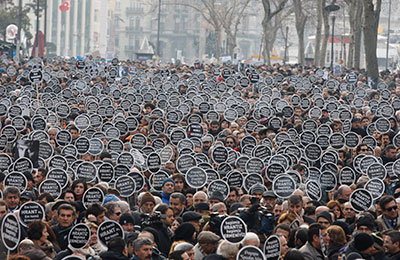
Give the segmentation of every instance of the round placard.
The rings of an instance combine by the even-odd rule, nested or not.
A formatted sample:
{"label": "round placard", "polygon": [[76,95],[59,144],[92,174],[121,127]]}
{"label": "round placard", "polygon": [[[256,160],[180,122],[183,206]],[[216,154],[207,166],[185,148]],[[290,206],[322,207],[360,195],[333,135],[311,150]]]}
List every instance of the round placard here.
{"label": "round placard", "polygon": [[246,235],[247,231],[247,226],[245,222],[240,218],[236,216],[229,216],[222,221],[220,229],[221,234],[222,238],[232,244],[237,244],[241,243],[244,239]]}
{"label": "round placard", "polygon": [[371,193],[367,190],[363,188],[359,188],[359,189],[354,190],[350,196],[350,204],[353,209],[357,212],[367,211],[368,210],[372,207],[373,203],[373,197]]}
{"label": "round placard", "polygon": [[115,183],[115,187],[120,193],[121,197],[127,198],[133,195],[136,190],[136,184],[133,178],[127,175],[125,176],[121,176],[117,179]]}
{"label": "round placard", "polygon": [[90,204],[95,203],[102,205],[104,200],[104,195],[101,189],[97,187],[92,187],[88,189],[87,189],[83,195],[82,200],[83,206],[87,209]]}
{"label": "round placard", "polygon": [[294,192],[296,188],[296,183],[292,177],[290,175],[286,174],[283,174],[276,176],[272,184],[272,188],[275,195],[280,198],[287,198],[294,193]]}
{"label": "round placard", "polygon": [[85,247],[89,242],[91,235],[91,231],[89,227],[85,224],[84,223],[80,223],[78,224],[73,226],[68,235],[68,243],[71,248],[75,250],[81,249]]}
{"label": "round placard", "polygon": [[98,228],[97,231],[97,236],[100,242],[103,246],[107,247],[108,242],[113,238],[115,237],[119,237],[124,238],[124,231],[121,225],[118,223],[112,220],[108,220],[106,221],[101,223]]}
{"label": "round placard", "polygon": [[62,192],[62,189],[60,184],[58,181],[51,179],[47,179],[42,182],[41,183],[38,190],[39,190],[39,193],[43,193],[46,192],[50,193],[55,200],[59,198]]}
{"label": "round placard", "polygon": [[29,201],[25,203],[19,208],[18,214],[18,218],[22,226],[27,227],[29,223],[30,223],[36,220],[44,220],[45,216],[45,211],[43,207],[37,202],[33,201]]}
{"label": "round placard", "polygon": [[207,182],[207,173],[202,168],[198,167],[192,167],[186,172],[185,177],[186,182],[190,187],[195,188],[202,188]]}

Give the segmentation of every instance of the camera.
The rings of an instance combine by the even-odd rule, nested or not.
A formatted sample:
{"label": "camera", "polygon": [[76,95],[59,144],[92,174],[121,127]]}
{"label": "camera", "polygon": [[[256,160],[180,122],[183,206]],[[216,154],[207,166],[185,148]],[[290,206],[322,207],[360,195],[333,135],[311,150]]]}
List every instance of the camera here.
{"label": "camera", "polygon": [[210,231],[216,234],[221,237],[221,233],[220,230],[221,224],[226,217],[228,217],[228,215],[218,215],[218,213],[210,213],[209,227],[209,231]]}
{"label": "camera", "polygon": [[151,226],[155,224],[160,222],[163,217],[165,220],[165,215],[158,211],[156,211],[151,214],[146,213],[142,213],[140,216],[141,218],[141,222],[142,226],[147,227],[147,226]]}

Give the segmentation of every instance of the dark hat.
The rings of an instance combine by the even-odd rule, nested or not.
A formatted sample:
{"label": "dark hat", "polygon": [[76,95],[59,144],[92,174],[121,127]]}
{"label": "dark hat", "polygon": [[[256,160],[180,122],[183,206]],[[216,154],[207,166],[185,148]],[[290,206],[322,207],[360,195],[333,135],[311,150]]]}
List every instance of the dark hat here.
{"label": "dark hat", "polygon": [[372,219],[368,216],[363,216],[359,218],[356,223],[357,228],[359,228],[361,226],[365,226],[372,231],[374,228],[374,223]]}
{"label": "dark hat", "polygon": [[175,184],[174,180],[170,178],[165,179],[162,183],[162,187],[168,182],[173,182],[171,183]]}
{"label": "dark hat", "polygon": [[72,204],[67,201],[63,200],[61,200],[57,201],[52,207],[51,210],[57,210],[59,206],[63,205],[61,204],[66,204],[70,205]]}
{"label": "dark hat", "polygon": [[125,213],[121,215],[119,222],[122,226],[123,225],[130,223],[134,225],[135,223],[134,224],[134,219],[132,215],[128,213]]}
{"label": "dark hat", "polygon": [[233,213],[231,212],[238,210],[239,208],[243,208],[243,204],[239,202],[234,202],[236,203],[233,203],[229,209],[229,213]]}
{"label": "dark hat", "polygon": [[33,193],[29,191],[26,191],[21,194],[21,199],[25,199],[30,200],[28,199],[35,200],[35,196],[36,197]]}
{"label": "dark hat", "polygon": [[223,194],[219,191],[216,191],[212,192],[212,193],[209,199],[210,200],[219,200],[221,202],[225,201],[224,200]]}
{"label": "dark hat", "polygon": [[154,202],[152,203],[156,204],[154,196],[152,194],[148,192],[147,192],[143,194],[141,198],[140,204],[142,205],[146,203],[147,202]]}
{"label": "dark hat", "polygon": [[34,183],[35,183],[32,173],[28,171],[24,171],[23,174],[27,179],[29,182],[29,180],[33,182]]}
{"label": "dark hat", "polygon": [[359,253],[355,252],[350,252],[352,253],[348,254],[346,259],[349,260],[363,259],[362,258],[362,257]]}
{"label": "dark hat", "polygon": [[196,212],[192,211],[186,211],[188,212],[184,212],[182,216],[183,222],[196,221],[200,220],[202,217],[202,215]]}
{"label": "dark hat", "polygon": [[175,231],[175,235],[174,240],[177,241],[182,240],[189,241],[192,239],[193,235],[196,231],[196,230],[193,224],[189,223],[181,223]]}
{"label": "dark hat", "polygon": [[327,219],[331,225],[332,223],[332,218],[330,213],[326,211],[324,211],[318,214],[316,219],[319,220],[317,219],[321,217]]}
{"label": "dark hat", "polygon": [[271,191],[267,190],[268,191],[264,191],[262,195],[262,197],[267,198],[277,198],[277,196],[273,193],[275,192]]}
{"label": "dark hat", "polygon": [[351,235],[351,234],[348,224],[346,222],[337,220],[336,222],[335,220],[332,224],[332,225],[336,225],[341,227],[346,235]]}
{"label": "dark hat", "polygon": [[354,237],[354,245],[355,249],[361,252],[367,249],[373,245],[374,243],[373,237],[366,233],[363,233],[363,232],[358,234]]}
{"label": "dark hat", "polygon": [[190,188],[184,192],[185,195],[190,194],[194,195],[196,193],[196,189],[192,188]]}
{"label": "dark hat", "polygon": [[203,243],[214,243],[219,241],[220,239],[220,237],[214,233],[210,231],[203,231],[198,235],[197,240],[198,242]]}
{"label": "dark hat", "polygon": [[197,210],[210,210],[209,203],[208,203],[203,202],[199,203],[195,205],[194,204],[194,209]]}
{"label": "dark hat", "polygon": [[257,192],[259,193],[263,193],[266,189],[264,185],[259,183],[256,183],[258,184],[254,184],[251,188],[250,193],[251,195],[255,195],[253,194]]}
{"label": "dark hat", "polygon": [[206,135],[202,137],[201,140],[203,142],[213,142],[213,137],[210,135]]}
{"label": "dark hat", "polygon": [[125,236],[125,241],[128,245],[128,243],[132,243],[133,241],[137,239],[138,235],[138,233],[134,232],[130,232],[132,233],[127,233],[129,234]]}
{"label": "dark hat", "polygon": [[225,260],[225,259],[222,255],[216,254],[211,254],[206,256],[202,259],[205,260]]}

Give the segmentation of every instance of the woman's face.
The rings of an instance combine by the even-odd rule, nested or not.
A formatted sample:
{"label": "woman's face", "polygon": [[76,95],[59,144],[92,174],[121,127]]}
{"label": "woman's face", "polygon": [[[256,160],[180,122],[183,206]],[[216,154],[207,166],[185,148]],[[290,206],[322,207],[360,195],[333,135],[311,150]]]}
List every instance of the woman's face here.
{"label": "woman's face", "polygon": [[171,228],[172,232],[176,232],[175,231],[179,226],[180,225],[178,221],[177,220],[173,220],[175,221],[173,222]]}
{"label": "woman's face", "polygon": [[42,232],[42,235],[40,239],[40,242],[44,243],[46,242],[48,237],[49,237],[49,234],[46,227],[45,227]]}
{"label": "woman's face", "polygon": [[96,228],[91,228],[91,231],[90,244],[97,243],[97,232]]}
{"label": "woman's face", "polygon": [[339,206],[335,206],[334,209],[333,209],[337,217],[337,218],[341,218],[342,216],[341,217],[341,212],[339,208]]}
{"label": "woman's face", "polygon": [[74,191],[77,196],[78,194],[78,196],[83,194],[84,190],[84,186],[83,183],[78,183],[75,187]]}

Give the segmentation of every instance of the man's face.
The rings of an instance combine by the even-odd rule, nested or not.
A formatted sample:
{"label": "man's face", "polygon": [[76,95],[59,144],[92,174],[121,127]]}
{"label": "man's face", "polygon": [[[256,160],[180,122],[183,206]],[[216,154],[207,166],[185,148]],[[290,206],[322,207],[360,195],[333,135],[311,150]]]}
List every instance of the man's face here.
{"label": "man's face", "polygon": [[73,193],[69,193],[69,192],[65,194],[64,199],[64,200],[70,202],[74,202],[75,200],[74,195]]}
{"label": "man's face", "polygon": [[289,207],[288,208],[289,212],[296,213],[294,214],[301,215],[302,207],[301,203],[293,204],[294,203],[289,203]]}
{"label": "man's face", "polygon": [[397,154],[396,149],[389,149],[386,153],[386,157],[390,158],[391,159],[395,159]]}
{"label": "man's face", "polygon": [[285,255],[286,254],[289,247],[288,247],[286,238],[282,236],[279,237],[279,238],[281,246],[281,255]]}
{"label": "man's face", "polygon": [[384,205],[383,213],[387,218],[391,219],[393,219],[397,218],[398,214],[398,208],[396,203],[393,199],[392,201]]}
{"label": "man's face", "polygon": [[227,199],[226,202],[228,205],[232,205],[234,203],[238,201],[238,196],[237,196],[235,191],[231,191],[229,194]]}
{"label": "man's face", "polygon": [[103,222],[104,222],[105,218],[105,212],[103,212],[99,214],[96,218],[97,223],[100,224]]}
{"label": "man's face", "polygon": [[212,143],[208,141],[204,141],[206,142],[203,142],[203,148],[207,150],[208,149],[210,148],[211,144]]}
{"label": "man's face", "polygon": [[219,126],[218,124],[217,124],[212,124],[210,127],[212,131],[216,132],[217,130],[218,132]]}
{"label": "man's face", "polygon": [[227,214],[227,209],[225,205],[219,207],[217,213],[218,211],[218,215],[223,215]]}
{"label": "man's face", "polygon": [[54,130],[52,130],[48,132],[49,136],[49,138],[55,140],[56,138],[56,134],[58,133]]}
{"label": "man's face", "polygon": [[73,223],[74,219],[74,215],[72,210],[61,209],[58,215],[58,222],[60,226],[64,228],[68,227]]}
{"label": "man's face", "polygon": [[351,188],[349,187],[344,187],[342,191],[342,194],[340,194],[339,193],[338,198],[344,199],[348,201],[349,201],[350,196],[352,192]]}
{"label": "man's face", "polygon": [[43,176],[43,172],[39,171],[37,173],[35,172],[33,173],[33,177],[36,185],[37,187],[39,186],[41,182],[45,180],[45,176]]}
{"label": "man's face", "polygon": [[348,202],[344,204],[344,215],[345,219],[350,219],[354,218],[355,214],[355,212],[350,205],[350,203]]}
{"label": "man's face", "polygon": [[180,198],[170,198],[170,205],[173,209],[174,211],[175,217],[179,216],[182,211],[184,207],[184,204],[178,199]]}
{"label": "man's face", "polygon": [[383,243],[384,251],[389,254],[394,254],[399,251],[399,244],[397,241],[396,243],[392,243],[391,237],[386,235],[383,235]]}
{"label": "man's face", "polygon": [[327,231],[327,229],[323,229],[322,231],[321,229],[321,235],[323,239],[323,241],[325,245],[325,247],[327,247],[329,243],[330,240],[329,235]]}
{"label": "man's face", "polygon": [[201,203],[207,202],[206,198],[204,194],[197,194],[194,198],[194,205],[198,205],[196,204]]}
{"label": "man's face", "polygon": [[16,194],[8,193],[4,200],[5,200],[6,203],[8,208],[12,210],[18,207],[20,199],[20,197]]}
{"label": "man's face", "polygon": [[152,213],[153,210],[155,206],[156,205],[152,202],[147,202],[143,204],[142,203],[141,208],[144,213],[148,213],[148,214]]}
{"label": "man's face", "polygon": [[189,258],[189,260],[195,260],[194,248],[193,250],[193,248],[184,252],[187,253],[187,254]]}
{"label": "man's face", "polygon": [[272,210],[275,206],[276,200],[277,199],[269,197],[265,197],[263,198],[264,206],[268,208],[268,210]]}
{"label": "man's face", "polygon": [[215,252],[217,248],[218,244],[219,243],[205,243],[201,245],[201,249],[203,250],[206,255],[211,254]]}
{"label": "man's face", "polygon": [[170,209],[169,208],[166,212],[166,217],[164,221],[164,224],[168,225],[166,226],[171,226],[174,220],[174,211]]}
{"label": "man's face", "polygon": [[79,138],[79,132],[76,130],[74,129],[70,131],[72,138],[75,139]]}
{"label": "man's face", "polygon": [[281,235],[285,237],[286,241],[290,240],[289,239],[289,235],[290,235],[288,231],[280,228],[277,228],[276,233],[277,235]]}
{"label": "man's face", "polygon": [[115,207],[113,214],[111,214],[109,215],[109,219],[113,220],[117,222],[119,222],[120,217],[122,213],[121,209],[118,205],[117,207]]}
{"label": "man's face", "polygon": [[2,205],[4,206],[0,206],[0,219],[8,213],[7,210],[6,206]]}
{"label": "man's face", "polygon": [[390,143],[390,140],[388,135],[382,135],[382,139],[381,137],[382,141],[382,143],[386,145]]}
{"label": "man's face", "polygon": [[178,178],[177,178],[173,181],[175,181],[175,191],[181,192],[182,190],[183,192],[184,185],[184,181],[182,179]]}
{"label": "man's face", "polygon": [[282,213],[282,205],[275,205],[274,210],[274,215],[276,216],[280,216]]}
{"label": "man's face", "polygon": [[183,260],[190,260],[190,259],[189,255],[185,252],[181,255],[182,259]]}
{"label": "man's face", "polygon": [[326,228],[328,228],[330,226],[330,222],[326,219],[322,217],[319,217],[317,220],[317,222]]}
{"label": "man's face", "polygon": [[143,245],[139,250],[135,250],[134,252],[136,256],[138,256],[139,259],[144,260],[149,260],[151,259],[152,251],[152,246],[150,245]]}
{"label": "man's face", "polygon": [[186,194],[187,206],[190,207],[193,205],[193,194],[189,193]]}
{"label": "man's face", "polygon": [[171,182],[167,182],[167,184],[166,182],[162,188],[162,190],[165,194],[169,195],[173,193],[174,191],[174,184]]}
{"label": "man's face", "polygon": [[123,224],[122,226],[124,230],[125,231],[131,233],[129,232],[134,232],[134,225],[131,223],[126,223],[128,224]]}

